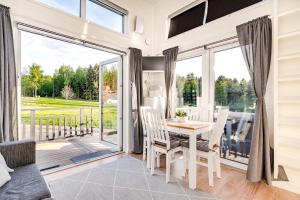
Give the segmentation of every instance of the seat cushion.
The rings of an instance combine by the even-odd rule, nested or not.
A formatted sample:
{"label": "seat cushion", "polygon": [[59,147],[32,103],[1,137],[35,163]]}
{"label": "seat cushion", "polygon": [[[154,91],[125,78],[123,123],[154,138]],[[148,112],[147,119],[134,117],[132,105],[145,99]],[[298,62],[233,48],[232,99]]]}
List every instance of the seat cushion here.
{"label": "seat cushion", "polygon": [[48,198],[52,197],[51,196],[50,192],[47,186],[36,165],[37,164],[32,164],[24,166],[13,169],[16,171],[10,173],[11,177],[11,180],[2,187],[0,189],[0,194],[1,200],[17,200],[21,199],[32,200],[38,200]]}
{"label": "seat cushion", "polygon": [[[170,137],[175,137],[181,140],[188,140],[189,138],[189,136],[185,134],[180,134],[172,132],[170,132]],[[201,134],[197,135],[197,140],[201,140],[202,138]]]}
{"label": "seat cushion", "polygon": [[[210,152],[208,151],[210,150],[208,145],[209,143],[209,141],[205,140],[201,140],[197,141],[197,146],[196,144],[197,150],[206,152]],[[184,147],[189,148],[189,141],[187,140],[183,140],[182,142],[181,140],[181,145]]]}
{"label": "seat cushion", "polygon": [[[177,138],[170,135],[170,148],[173,149],[180,146],[181,144],[181,140],[180,140]],[[154,143],[163,147],[166,147],[166,144],[161,142],[157,142],[157,141]]]}

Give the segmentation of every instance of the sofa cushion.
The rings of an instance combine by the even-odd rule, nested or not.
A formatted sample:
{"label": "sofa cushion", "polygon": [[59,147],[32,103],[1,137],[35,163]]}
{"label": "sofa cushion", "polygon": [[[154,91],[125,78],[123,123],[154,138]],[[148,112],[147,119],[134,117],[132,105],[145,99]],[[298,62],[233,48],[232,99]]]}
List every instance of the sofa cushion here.
{"label": "sofa cushion", "polygon": [[10,180],[11,180],[11,178],[6,168],[0,164],[0,188],[6,183]]}
{"label": "sofa cushion", "polygon": [[40,173],[40,172],[35,164],[29,164],[31,165],[26,165],[21,167],[15,168],[15,171],[10,174],[12,179],[1,188],[0,189],[0,199],[3,200],[25,200],[23,199],[30,200],[38,200],[47,198],[51,197],[50,191],[49,190],[43,178]]}

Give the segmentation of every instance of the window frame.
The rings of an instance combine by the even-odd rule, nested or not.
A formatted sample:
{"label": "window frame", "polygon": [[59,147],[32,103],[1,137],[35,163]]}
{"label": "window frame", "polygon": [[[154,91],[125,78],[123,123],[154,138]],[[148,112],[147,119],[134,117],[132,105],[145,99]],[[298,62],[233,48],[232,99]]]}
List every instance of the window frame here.
{"label": "window frame", "polygon": [[121,15],[122,17],[122,32],[117,31],[110,28],[102,25],[98,23],[91,21],[88,22],[91,23],[97,26],[112,32],[119,34],[124,35],[128,34],[128,30],[127,26],[128,22],[128,19],[129,11],[113,3],[108,0],[80,0],[79,11],[78,15],[75,15],[71,13],[59,8],[60,7],[55,7],[45,3],[39,0],[30,0],[35,3],[48,8],[57,12],[59,12],[69,16],[75,17],[88,21],[87,18],[87,14],[88,10],[87,9],[87,5],[88,1],[90,1],[103,7],[104,8]]}
{"label": "window frame", "polygon": [[[239,47],[241,46],[239,43],[237,38],[229,42],[222,44],[216,44],[218,45],[212,47],[207,50],[209,54],[209,67],[211,72],[210,74],[209,87],[210,85],[209,95],[209,99],[210,99],[209,103],[212,105],[214,110],[215,102],[215,73],[214,69],[215,63],[215,58],[214,54],[221,51],[224,51]],[[249,165],[245,164],[235,161],[224,158],[221,157],[221,163],[246,171],[248,166]]]}
{"label": "window frame", "polygon": [[[204,49],[199,49],[195,50],[183,53],[178,55],[176,62],[185,60],[197,57],[202,57],[202,86],[201,103],[199,107],[208,108],[208,112],[206,117],[205,115],[205,119],[209,121],[211,121],[213,113],[210,113],[209,96],[210,95],[207,95],[209,91],[209,73],[210,75],[209,66],[209,58],[208,51]],[[175,94],[176,88],[176,76],[172,87],[173,94]],[[172,98],[173,103],[175,103],[175,95],[173,95]]]}
{"label": "window frame", "polygon": [[[126,32],[125,27],[125,21],[127,14],[128,16],[128,11],[115,4],[112,3],[106,0],[82,0],[80,1],[85,1],[85,19],[90,22],[97,25],[109,30],[119,33],[123,34]],[[106,26],[100,24],[94,21],[88,20],[87,15],[88,17],[88,2],[94,3],[95,4],[101,7],[117,14],[121,16],[122,18],[122,28],[121,32],[114,30]],[[104,3],[105,2],[107,3]]]}

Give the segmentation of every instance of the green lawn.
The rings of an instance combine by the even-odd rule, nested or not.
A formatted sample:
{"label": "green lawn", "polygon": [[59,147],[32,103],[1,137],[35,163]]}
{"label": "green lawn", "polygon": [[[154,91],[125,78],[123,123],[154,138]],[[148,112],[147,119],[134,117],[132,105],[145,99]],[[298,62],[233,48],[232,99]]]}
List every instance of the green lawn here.
{"label": "green lawn", "polygon": [[[66,122],[68,125],[69,121],[69,116],[75,116],[79,119],[80,110],[77,108],[83,108],[84,110],[85,121],[87,121],[90,127],[91,115],[91,108],[92,110],[93,127],[99,127],[99,103],[95,101],[73,100],[67,100],[59,98],[48,98],[40,97],[36,98],[32,97],[22,97],[22,119],[25,119],[26,123],[30,123],[30,111],[24,111],[24,109],[41,108],[46,108],[51,110],[36,111],[36,121],[37,125],[41,116],[43,119],[43,124],[46,124],[46,120],[45,117],[62,116],[68,117]],[[104,128],[111,129],[116,129],[117,110],[117,106],[114,104],[104,104],[103,115],[103,120]],[[58,119],[56,119],[54,124],[58,124]],[[49,119],[50,124],[52,124],[52,118]],[[74,117],[71,122],[74,124]],[[76,123],[79,125],[79,122]]]}

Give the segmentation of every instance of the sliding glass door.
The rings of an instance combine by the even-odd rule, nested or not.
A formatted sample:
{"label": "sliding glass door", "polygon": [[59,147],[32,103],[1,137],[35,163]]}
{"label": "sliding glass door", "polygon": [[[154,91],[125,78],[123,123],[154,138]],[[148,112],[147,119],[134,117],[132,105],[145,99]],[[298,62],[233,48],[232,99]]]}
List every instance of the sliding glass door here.
{"label": "sliding glass door", "polygon": [[254,93],[249,73],[240,48],[237,44],[230,44],[232,45],[223,46],[210,50],[211,85],[214,86],[211,90],[211,100],[215,107],[215,111],[224,107],[229,109],[230,113],[224,130],[224,133],[221,139],[221,157],[225,160],[224,162],[230,161],[232,165],[244,164],[247,166],[250,152],[251,140],[251,133],[254,117],[256,99]]}
{"label": "sliding glass door", "polygon": [[100,63],[100,83],[99,92],[100,96],[99,100],[100,110],[99,114],[100,120],[100,127],[101,139],[111,143],[116,144],[120,151],[122,148],[122,60],[120,55],[118,57],[104,61]]}

